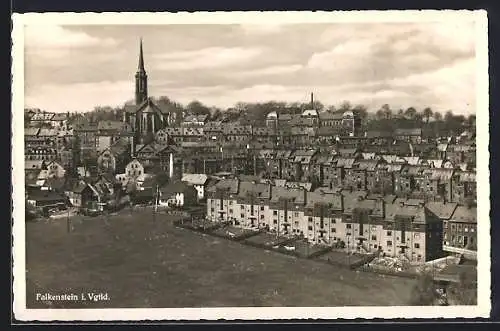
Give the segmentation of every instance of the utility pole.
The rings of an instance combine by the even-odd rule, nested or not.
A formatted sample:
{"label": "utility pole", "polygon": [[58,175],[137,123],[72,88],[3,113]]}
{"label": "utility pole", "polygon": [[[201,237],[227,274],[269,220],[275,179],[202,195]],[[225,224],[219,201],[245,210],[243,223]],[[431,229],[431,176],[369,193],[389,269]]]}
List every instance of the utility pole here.
{"label": "utility pole", "polygon": [[67,210],[67,232],[70,233],[71,231],[71,222],[69,212],[69,207]]}

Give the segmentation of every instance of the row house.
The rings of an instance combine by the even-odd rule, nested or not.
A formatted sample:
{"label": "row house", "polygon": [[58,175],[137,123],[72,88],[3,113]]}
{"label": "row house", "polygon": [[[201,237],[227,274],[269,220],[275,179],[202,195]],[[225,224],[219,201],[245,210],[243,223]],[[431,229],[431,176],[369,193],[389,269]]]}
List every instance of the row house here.
{"label": "row house", "polygon": [[290,129],[289,143],[293,146],[301,147],[310,146],[315,142],[316,132],[315,128],[306,126],[295,126]]}
{"label": "row house", "polygon": [[[271,197],[267,204],[267,217],[263,218],[264,227],[270,231],[282,236],[301,235],[305,235],[304,226],[301,224],[304,216],[304,208],[306,201],[307,190],[303,189],[290,189],[282,187],[273,187],[271,189]],[[266,210],[266,206],[264,206],[264,210]]]}
{"label": "row house", "polygon": [[316,244],[331,245],[337,243],[341,240],[341,235],[337,232],[338,226],[342,221],[342,214],[344,201],[344,197],[340,194],[328,194],[312,192],[308,192],[306,198],[306,203],[304,211],[304,216],[307,220],[307,222],[297,222],[296,226],[302,223],[304,225],[301,230],[309,242]]}
{"label": "row house", "polygon": [[42,127],[42,126],[55,128],[60,129],[64,129],[68,127],[68,122],[69,114],[67,113],[40,112],[34,112],[29,118],[29,126],[34,127]]}
{"label": "row house", "polygon": [[202,127],[207,123],[208,119],[208,115],[204,114],[199,114],[201,115],[189,115],[183,118],[182,125],[181,123],[182,126],[191,127],[195,126]]}
{"label": "row house", "polygon": [[385,160],[380,160],[377,164],[373,176],[369,178],[367,189],[372,193],[381,194],[385,195],[388,194],[392,194],[394,191],[394,173],[401,171],[403,164],[390,164],[384,161]]}
{"label": "row house", "polygon": [[339,136],[341,132],[338,128],[335,127],[325,126],[324,127],[320,127],[316,132],[316,141],[320,144],[329,145],[336,144],[340,138],[339,137]]}
{"label": "row house", "polygon": [[208,218],[216,222],[229,222],[236,226],[265,229],[280,236],[301,237],[312,243],[326,246],[340,243],[350,251],[376,252],[398,257],[405,256],[409,261],[424,262],[442,256],[443,231],[441,220],[426,208],[423,202],[402,199],[394,201],[386,198],[368,198],[366,192],[360,191],[332,193],[309,192],[299,189],[289,189],[260,183],[240,182],[236,180],[223,180],[208,189],[207,212]]}
{"label": "row house", "polygon": [[477,205],[477,188],[476,173],[471,171],[455,171],[455,172],[452,178],[452,189],[453,195],[451,201],[459,203],[466,206],[473,205]]}
{"label": "row house", "polygon": [[205,140],[210,141],[222,141],[224,137],[224,133],[223,124],[221,121],[216,121],[214,122],[210,122],[205,125],[203,129]]}
{"label": "row house", "polygon": [[234,207],[239,188],[239,181],[236,179],[229,179],[220,181],[206,190],[207,194],[207,219],[216,222],[227,222],[231,220],[230,212],[234,215]]}
{"label": "row house", "polygon": [[400,140],[408,142],[412,144],[420,144],[422,141],[422,129],[420,128],[412,128],[408,129],[404,128],[397,128],[394,132],[394,137],[396,140]]}
{"label": "row house", "polygon": [[387,131],[368,130],[364,133],[364,137],[367,138],[369,144],[378,145],[384,145],[391,144],[393,141],[393,135],[391,132]]}
{"label": "row house", "polygon": [[431,168],[425,170],[423,174],[423,179],[416,180],[414,189],[416,194],[426,199],[431,200],[436,200],[448,202],[454,201],[453,200],[452,179],[454,171],[453,169],[447,169]]}
{"label": "row house", "polygon": [[320,151],[317,156],[315,162],[311,165],[312,171],[312,173],[314,177],[319,183],[319,184],[323,185],[324,181],[324,171],[326,167],[331,166],[335,159],[335,156],[330,152],[322,152]]}
{"label": "row house", "polygon": [[292,133],[292,127],[288,127],[284,126],[286,127],[279,127],[278,129],[278,133],[277,140],[276,144],[278,148],[291,148],[295,147],[294,144],[294,139]]}
{"label": "row house", "polygon": [[477,258],[477,211],[475,207],[462,206],[458,205],[454,210],[450,218],[443,220],[443,249],[448,252],[462,254],[467,257],[472,258]]}
{"label": "row house", "polygon": [[476,164],[476,149],[475,145],[452,144],[448,146],[446,153],[446,159],[447,159],[454,164],[459,164],[463,163],[472,165],[473,168]]}
{"label": "row house", "polygon": [[291,156],[292,157],[291,162],[293,167],[295,171],[291,177],[293,181],[303,181],[310,180],[315,174],[313,165],[315,162],[318,154],[318,150],[302,150],[298,149],[300,150],[295,150]]}
{"label": "row house", "polygon": [[24,151],[25,160],[37,160],[54,161],[58,159],[58,150],[54,147],[40,145],[38,146],[26,147]]}
{"label": "row house", "polygon": [[186,142],[201,142],[205,140],[204,132],[202,127],[184,127],[182,131],[183,131],[183,141]]}
{"label": "row house", "polygon": [[401,171],[394,173],[394,194],[400,197],[406,197],[410,196],[415,189],[416,185],[416,182],[422,182],[424,178],[424,172],[428,167],[417,165],[406,165],[402,167]]}
{"label": "row house", "polygon": [[253,141],[255,142],[264,143],[268,143],[273,145],[277,145],[276,144],[278,140],[278,132],[277,128],[263,127],[253,127]]}
{"label": "row house", "polygon": [[267,173],[269,174],[271,178],[289,178],[294,175],[294,168],[292,160],[292,150],[276,150],[272,151],[268,150],[260,152],[260,158],[264,161],[264,165]]}
{"label": "row house", "polygon": [[167,137],[166,140],[167,143],[173,143],[177,145],[181,145],[184,141],[183,127],[165,127],[157,132],[155,137],[158,142],[162,142],[165,141],[165,137]]}
{"label": "row house", "polygon": [[337,157],[335,161],[325,165],[323,169],[323,176],[322,185],[329,188],[340,187],[344,186],[344,180],[346,173],[350,171],[353,167],[354,163],[357,159],[353,158]]}
{"label": "row house", "polygon": [[264,202],[269,200],[271,196],[271,184],[248,182],[240,182],[235,204],[229,212],[229,216],[234,225],[239,225],[245,228],[252,228],[257,229],[261,227],[266,215],[265,210]]}
{"label": "row house", "polygon": [[224,125],[223,128],[223,136],[224,134],[225,141],[232,142],[248,142],[251,140],[252,136],[252,126],[248,125],[244,126],[241,126],[229,124],[230,125]]}

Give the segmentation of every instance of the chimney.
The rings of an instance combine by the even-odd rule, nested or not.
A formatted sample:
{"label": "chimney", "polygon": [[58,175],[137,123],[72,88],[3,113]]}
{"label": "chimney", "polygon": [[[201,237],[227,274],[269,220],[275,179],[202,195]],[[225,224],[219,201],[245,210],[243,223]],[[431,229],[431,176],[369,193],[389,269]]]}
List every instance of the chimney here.
{"label": "chimney", "polygon": [[341,210],[343,213],[344,209],[344,197],[340,192],[339,194],[340,200],[340,204]]}
{"label": "chimney", "polygon": [[311,93],[311,109],[314,109],[314,96],[312,92]]}
{"label": "chimney", "polygon": [[385,220],[386,214],[386,203],[384,199],[382,197],[381,201],[382,209],[382,216]]}

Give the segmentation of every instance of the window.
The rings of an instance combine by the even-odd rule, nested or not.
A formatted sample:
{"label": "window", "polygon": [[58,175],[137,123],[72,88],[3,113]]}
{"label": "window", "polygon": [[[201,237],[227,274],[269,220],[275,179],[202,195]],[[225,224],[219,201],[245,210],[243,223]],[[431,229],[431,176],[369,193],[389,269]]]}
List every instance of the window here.
{"label": "window", "polygon": [[264,219],[264,215],[260,215],[260,219]]}
{"label": "window", "polygon": [[419,233],[415,233],[414,236],[415,239],[419,239],[420,238],[420,234]]}
{"label": "window", "polygon": [[420,247],[419,243],[415,243],[414,246],[415,249],[419,249]]}
{"label": "window", "polygon": [[299,217],[299,213],[298,212],[294,212],[294,217]]}
{"label": "window", "polygon": [[275,209],[273,212],[274,217],[275,216],[279,214],[278,213]]}
{"label": "window", "polygon": [[277,224],[277,220],[275,218],[273,221],[273,224]]}
{"label": "window", "polygon": [[333,224],[337,223],[336,222],[336,219],[332,219],[331,222]]}
{"label": "window", "polygon": [[312,231],[313,229],[313,228],[310,224],[308,227],[308,230]]}
{"label": "window", "polygon": [[229,209],[229,213],[232,214],[233,214],[233,209]]}
{"label": "window", "polygon": [[211,212],[213,213],[214,212],[214,208],[211,208]]}
{"label": "window", "polygon": [[243,218],[244,218],[244,214],[240,214],[240,217]]}
{"label": "window", "polygon": [[373,241],[377,240],[376,235],[372,235],[371,238],[371,240],[375,240]]}
{"label": "window", "polygon": [[241,207],[241,210],[244,210],[244,205],[239,206]]}
{"label": "window", "polygon": [[392,231],[387,231],[387,236],[391,236],[392,235]]}
{"label": "window", "polygon": [[336,233],[336,228],[332,228],[331,231],[332,233]]}
{"label": "window", "polygon": [[464,232],[468,232],[468,227],[464,226]]}
{"label": "window", "polygon": [[347,229],[351,229],[351,224],[347,224],[346,227]]}
{"label": "window", "polygon": [[308,217],[308,222],[312,222],[313,221],[312,217]]}
{"label": "window", "polygon": [[262,211],[264,211],[264,206],[261,206],[260,209]]}
{"label": "window", "polygon": [[387,246],[390,246],[388,247],[392,246],[392,241],[387,241]]}

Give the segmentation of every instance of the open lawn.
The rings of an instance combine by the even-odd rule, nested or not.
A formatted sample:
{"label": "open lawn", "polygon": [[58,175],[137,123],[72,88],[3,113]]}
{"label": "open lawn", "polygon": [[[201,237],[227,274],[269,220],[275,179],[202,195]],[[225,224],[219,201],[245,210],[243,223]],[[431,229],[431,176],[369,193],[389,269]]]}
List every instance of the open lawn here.
{"label": "open lawn", "polygon": [[[138,308],[262,306],[340,306],[363,305],[407,305],[414,280],[352,271],[313,261],[300,259],[187,230],[173,227],[173,216],[160,215],[153,221],[151,211],[123,211],[120,215],[98,218],[73,218],[74,231],[67,234],[66,220],[62,219],[26,224],[27,280],[27,308],[92,307]],[[108,293],[110,300],[99,302],[54,303],[50,304],[35,300],[36,293],[79,293],[91,291]]]}

